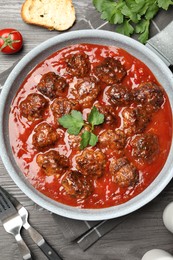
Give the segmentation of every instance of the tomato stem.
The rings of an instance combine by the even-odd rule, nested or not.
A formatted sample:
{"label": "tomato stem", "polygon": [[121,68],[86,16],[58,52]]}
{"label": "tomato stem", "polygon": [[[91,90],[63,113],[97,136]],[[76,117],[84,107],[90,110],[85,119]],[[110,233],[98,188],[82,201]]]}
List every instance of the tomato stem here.
{"label": "tomato stem", "polygon": [[7,36],[9,37],[2,37],[1,35],[0,39],[2,39],[4,43],[3,44],[0,49],[1,52],[6,46],[7,48],[7,46],[13,50],[15,50],[15,49],[12,45],[13,43],[17,43],[21,41],[19,40],[13,40],[11,37],[11,33]]}

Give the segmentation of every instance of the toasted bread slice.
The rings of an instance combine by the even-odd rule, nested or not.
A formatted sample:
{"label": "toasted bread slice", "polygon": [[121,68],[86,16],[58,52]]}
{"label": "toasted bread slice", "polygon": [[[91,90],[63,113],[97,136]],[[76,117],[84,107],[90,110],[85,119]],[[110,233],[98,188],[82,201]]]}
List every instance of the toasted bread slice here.
{"label": "toasted bread slice", "polygon": [[62,31],[67,29],[71,27],[73,24],[76,18],[75,17],[75,10],[73,5],[72,0],[26,0],[22,6],[21,13],[22,19],[27,23],[45,27],[49,29],[50,30],[57,30]]}

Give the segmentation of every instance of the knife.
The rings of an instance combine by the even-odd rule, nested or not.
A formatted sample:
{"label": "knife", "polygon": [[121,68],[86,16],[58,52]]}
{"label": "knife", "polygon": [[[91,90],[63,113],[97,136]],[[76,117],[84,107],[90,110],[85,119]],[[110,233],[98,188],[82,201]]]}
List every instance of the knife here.
{"label": "knife", "polygon": [[27,230],[29,234],[32,239],[38,246],[47,257],[50,260],[63,260],[47,242],[40,233],[31,226],[28,221],[28,212],[24,206],[14,197],[7,192],[7,191],[3,189],[4,192],[13,204],[17,210],[17,211],[21,218],[23,222],[23,227]]}

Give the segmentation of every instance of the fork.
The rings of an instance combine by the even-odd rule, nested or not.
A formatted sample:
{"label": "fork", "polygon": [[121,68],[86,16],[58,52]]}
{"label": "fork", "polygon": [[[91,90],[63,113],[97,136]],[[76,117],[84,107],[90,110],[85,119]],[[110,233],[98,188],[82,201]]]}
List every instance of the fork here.
{"label": "fork", "polygon": [[62,260],[62,259],[46,241],[41,234],[30,225],[28,221],[28,212],[24,206],[14,197],[1,187],[0,186],[0,190],[4,190],[3,191],[13,204],[17,210],[22,220],[23,224],[23,226],[28,232],[33,241],[39,246],[42,251],[47,257],[50,260]]}
{"label": "fork", "polygon": [[18,213],[16,209],[4,192],[0,186],[0,219],[2,223],[4,228],[6,231],[14,236],[18,244],[23,260],[32,260],[32,257],[29,248],[28,248],[20,234],[20,233],[23,223],[22,219]]}

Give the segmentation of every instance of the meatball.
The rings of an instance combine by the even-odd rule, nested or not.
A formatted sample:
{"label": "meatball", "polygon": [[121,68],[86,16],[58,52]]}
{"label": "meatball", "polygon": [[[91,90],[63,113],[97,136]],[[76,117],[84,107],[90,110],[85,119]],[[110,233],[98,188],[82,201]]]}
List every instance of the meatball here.
{"label": "meatball", "polygon": [[91,69],[91,65],[89,60],[89,56],[87,54],[83,53],[75,53],[77,54],[70,55],[70,56],[66,58],[67,67],[67,71],[73,76],[80,77],[82,78],[89,75]]}
{"label": "meatball", "polygon": [[137,183],[139,179],[139,175],[138,171],[135,166],[131,163],[129,161],[127,158],[123,157],[116,160],[117,159],[112,159],[110,163],[110,171],[112,175],[113,179],[113,181],[119,185],[121,187],[126,187],[133,186]]}
{"label": "meatball", "polygon": [[135,108],[129,107],[130,108],[125,108],[122,112],[123,126],[124,132],[128,135],[130,135],[136,133],[142,133],[146,128],[150,122],[151,120],[151,114],[147,112],[144,107],[139,107]]}
{"label": "meatball", "polygon": [[96,81],[95,83],[95,80],[90,78],[87,78],[79,80],[77,84],[75,85],[73,91],[72,89],[72,93],[74,96],[84,108],[89,107],[91,106],[96,99],[100,91],[100,87]]}
{"label": "meatball", "polygon": [[33,133],[32,141],[33,145],[37,148],[43,148],[52,145],[54,145],[56,141],[57,141],[59,136],[58,135],[55,129],[47,123],[44,122],[40,124],[34,129],[34,135]]}
{"label": "meatball", "polygon": [[109,129],[110,130],[105,130],[104,133],[103,131],[99,137],[99,143],[101,148],[109,148],[113,150],[121,150],[125,147],[126,143],[126,136],[123,131],[118,129],[114,131]]}
{"label": "meatball", "polygon": [[68,138],[68,144],[72,149],[79,150],[81,141],[82,140],[81,136],[82,132],[81,134],[82,130],[78,135],[70,135],[69,133]]}
{"label": "meatball", "polygon": [[107,84],[112,84],[121,82],[126,75],[127,73],[124,67],[119,60],[114,59],[116,58],[110,57],[108,57],[104,59],[103,62],[94,68],[94,72],[98,79]]}
{"label": "meatball", "polygon": [[29,121],[33,121],[36,119],[41,119],[45,110],[47,107],[48,106],[48,102],[43,96],[39,94],[33,93],[28,95],[25,100],[23,100],[20,104],[20,109],[22,116],[27,118]]}
{"label": "meatball", "polygon": [[134,97],[137,102],[147,105],[147,109],[150,111],[156,111],[161,107],[164,102],[164,95],[163,91],[160,86],[159,86],[154,83],[150,82],[145,82],[147,83],[143,83],[135,90],[134,91]]}
{"label": "meatball", "polygon": [[124,106],[129,104],[132,99],[132,95],[130,91],[127,87],[120,85],[115,84],[113,85],[108,89],[107,94],[111,103],[117,106]]}
{"label": "meatball", "polygon": [[69,166],[68,162],[68,158],[66,156],[58,154],[60,153],[54,150],[51,150],[43,154],[38,154],[36,158],[36,161],[39,166],[43,169],[46,174],[46,175],[50,176],[51,175],[55,175],[58,177],[63,174],[65,173]]}
{"label": "meatball", "polygon": [[44,95],[50,98],[51,99],[55,99],[53,98],[58,97],[62,95],[67,88],[68,87],[68,83],[66,82],[65,78],[62,77],[58,75],[53,72],[49,72],[45,74],[44,74],[41,79],[37,86],[37,89]]}
{"label": "meatball", "polygon": [[94,103],[94,105],[98,110],[98,111],[104,115],[104,122],[108,124],[112,124],[116,123],[117,119],[115,112],[115,110],[110,106],[101,105],[99,102],[95,102],[97,103]]}
{"label": "meatball", "polygon": [[75,109],[77,110],[79,109],[79,105],[78,101],[73,100],[75,99],[70,99],[64,98],[58,97],[60,98],[56,98],[51,105],[51,109],[53,113],[55,121],[56,122],[57,122],[59,118],[66,114],[69,114],[71,110]]}
{"label": "meatball", "polygon": [[76,156],[76,166],[77,170],[81,172],[84,175],[93,175],[97,177],[99,177],[103,175],[105,168],[106,162],[105,155],[99,150],[97,150],[85,149],[80,155]]}
{"label": "meatball", "polygon": [[136,138],[133,138],[130,144],[131,144],[132,148],[132,155],[137,158],[142,159],[149,163],[153,161],[154,157],[159,153],[159,143],[158,136],[152,133],[148,133],[144,134],[141,134],[134,137]]}
{"label": "meatball", "polygon": [[128,134],[132,134],[136,132],[136,118],[137,120],[136,113],[136,109],[134,108],[125,108],[122,112],[123,128],[125,133]]}
{"label": "meatball", "polygon": [[151,121],[151,114],[149,113],[148,112],[145,108],[146,107],[137,107],[136,110],[136,128],[138,133],[139,133],[143,132]]}
{"label": "meatball", "polygon": [[65,175],[62,181],[62,185],[64,188],[67,194],[68,194],[73,197],[75,197],[81,199],[87,198],[92,192],[93,190],[93,188],[91,184],[87,178],[87,177],[82,175],[82,174],[77,171],[68,171]]}
{"label": "meatball", "polygon": [[89,132],[90,130],[90,126],[86,125],[85,125],[82,129],[78,135],[74,135],[68,134],[68,138],[66,139],[68,143],[69,146],[73,149],[78,150],[80,149],[82,137],[81,137],[84,132],[87,131]]}

